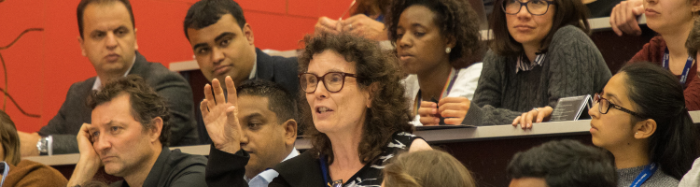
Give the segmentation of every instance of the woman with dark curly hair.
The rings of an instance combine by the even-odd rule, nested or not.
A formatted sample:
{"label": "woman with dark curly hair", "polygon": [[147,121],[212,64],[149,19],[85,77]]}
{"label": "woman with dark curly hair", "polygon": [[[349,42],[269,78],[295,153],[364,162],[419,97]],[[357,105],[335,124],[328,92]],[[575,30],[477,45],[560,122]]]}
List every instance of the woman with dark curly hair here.
{"label": "woman with dark curly hair", "polygon": [[464,58],[480,50],[479,18],[466,1],[460,0],[394,0],[392,5],[391,12],[387,19],[390,40],[394,43],[401,67],[408,75],[405,80],[406,91],[406,97],[412,101],[411,106],[415,117],[411,124],[420,125],[418,111],[421,106],[437,106],[437,104],[430,100],[439,101],[439,111],[445,119],[443,123],[452,124],[461,124],[466,112],[465,106],[474,95],[482,67],[482,63],[473,63]]}
{"label": "woman with dark curly hair", "polygon": [[[492,14],[490,26],[494,36],[490,43],[490,49],[485,56],[483,68],[474,99],[465,106],[467,112],[462,123],[477,125],[511,124],[515,125],[520,124],[522,128],[531,128],[533,122],[542,122],[550,116],[559,98],[573,96],[592,94],[600,90],[611,76],[610,72],[601,54],[587,34],[590,30],[587,18],[587,10],[580,0],[499,0]],[[436,108],[422,107],[420,111],[422,124],[435,123]]]}
{"label": "woman with dark curly hair", "polygon": [[[322,34],[313,38],[307,37],[305,52],[299,57],[301,90],[306,94],[301,99],[309,104],[304,107],[302,120],[307,120],[306,134],[312,144],[312,148],[300,155],[277,165],[274,170],[280,173],[268,186],[362,186],[381,185],[383,178],[381,170],[394,155],[400,152],[432,149],[425,141],[412,134],[413,127],[408,123],[411,117],[407,101],[404,97],[404,89],[400,82],[402,77],[394,62],[395,57],[381,53],[377,42],[343,33],[338,35],[330,34]],[[212,82],[216,99],[204,99],[203,106],[209,105],[209,110],[203,110],[206,127],[215,146],[211,149],[207,174],[207,181],[210,186],[248,186],[243,177],[248,159],[247,153],[240,148],[240,126],[238,122],[235,89],[231,78],[225,78],[228,92],[228,102],[215,102],[225,100],[223,91],[217,79]],[[213,167],[214,163],[227,163],[225,167],[220,165]],[[206,93],[208,98],[214,98],[211,92]]]}

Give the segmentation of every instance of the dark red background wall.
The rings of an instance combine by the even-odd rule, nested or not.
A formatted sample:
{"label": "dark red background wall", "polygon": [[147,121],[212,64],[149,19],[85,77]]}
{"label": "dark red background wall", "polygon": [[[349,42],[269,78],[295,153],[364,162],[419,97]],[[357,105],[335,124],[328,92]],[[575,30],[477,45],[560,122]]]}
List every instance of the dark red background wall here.
{"label": "dark red background wall", "polygon": [[[4,72],[0,71],[0,88],[6,89],[26,112],[42,115],[40,118],[31,118],[23,115],[9,100],[5,103],[0,96],[0,104],[6,103],[6,111],[13,119],[19,130],[32,132],[37,131],[49,121],[56,114],[64,100],[71,84],[97,75],[88,59],[82,56],[77,38],[79,35],[77,26],[76,7],[80,0],[0,0],[0,48],[8,45],[23,31],[28,28],[44,28],[44,32],[29,32],[11,47],[0,52],[6,63],[8,82],[5,86]],[[238,0],[239,4],[243,7],[247,21],[253,28],[256,46],[263,49],[289,50],[298,48],[299,42],[306,34],[313,33],[313,26],[319,16],[338,18],[348,7],[352,0]],[[183,33],[182,22],[187,10],[196,0],[131,0],[136,21],[137,39],[141,53],[150,61],[160,62],[167,67],[170,62],[192,60],[193,54]]]}

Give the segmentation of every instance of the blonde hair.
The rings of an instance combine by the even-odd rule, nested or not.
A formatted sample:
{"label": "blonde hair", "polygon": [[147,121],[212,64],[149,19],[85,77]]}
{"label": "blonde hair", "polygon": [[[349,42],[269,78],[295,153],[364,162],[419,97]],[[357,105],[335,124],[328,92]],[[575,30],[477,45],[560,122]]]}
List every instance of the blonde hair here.
{"label": "blonde hair", "polygon": [[428,187],[436,186],[445,187],[475,187],[476,185],[470,171],[451,155],[443,151],[433,150],[420,151],[409,153],[405,153],[399,156],[384,168],[384,187]]}

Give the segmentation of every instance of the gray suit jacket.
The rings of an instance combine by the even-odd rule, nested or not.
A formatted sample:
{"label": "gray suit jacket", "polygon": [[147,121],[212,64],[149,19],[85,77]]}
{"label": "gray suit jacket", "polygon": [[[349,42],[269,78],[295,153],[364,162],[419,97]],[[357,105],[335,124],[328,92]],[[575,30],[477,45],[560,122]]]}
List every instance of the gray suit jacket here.
{"label": "gray suit jacket", "polygon": [[[154,88],[157,93],[166,99],[170,109],[171,138],[170,142],[170,146],[191,145],[198,144],[198,135],[194,118],[193,97],[190,85],[182,76],[174,72],[170,71],[161,64],[148,62],[140,53],[136,52],[136,60],[129,74],[133,74],[141,76],[148,84]],[[70,88],[67,94],[66,99],[57,114],[46,126],[42,127],[38,133],[42,136],[53,135],[53,153],[58,154],[77,153],[78,151],[76,136],[80,128],[83,123],[91,123],[91,110],[87,105],[87,99],[93,91],[92,88],[97,77],[92,77],[84,81],[75,83]]]}

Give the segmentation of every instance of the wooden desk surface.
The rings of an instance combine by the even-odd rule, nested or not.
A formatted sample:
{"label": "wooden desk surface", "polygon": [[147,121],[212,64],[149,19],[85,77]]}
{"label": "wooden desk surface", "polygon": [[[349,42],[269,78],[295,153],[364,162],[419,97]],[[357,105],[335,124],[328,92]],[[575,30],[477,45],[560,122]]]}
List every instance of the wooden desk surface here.
{"label": "wooden desk surface", "polygon": [[[535,124],[533,128],[529,130],[523,130],[518,127],[514,127],[511,125],[503,125],[481,126],[474,128],[430,130],[416,131],[416,135],[423,137],[429,144],[440,144],[460,142],[487,141],[485,140],[523,138],[552,136],[585,135],[589,134],[590,124],[590,120],[582,120],[580,121],[552,122]],[[25,157],[22,159],[27,159],[51,166],[68,165],[72,165],[76,164],[79,158],[79,154],[69,154],[46,156]],[[171,149],[179,149],[185,153],[201,155],[208,155],[210,150],[210,145],[197,145],[193,146],[171,147]],[[306,150],[312,147],[310,143],[307,139],[298,139],[296,143],[296,148],[302,150]],[[696,124],[700,124],[700,111],[690,111],[691,117]]]}

